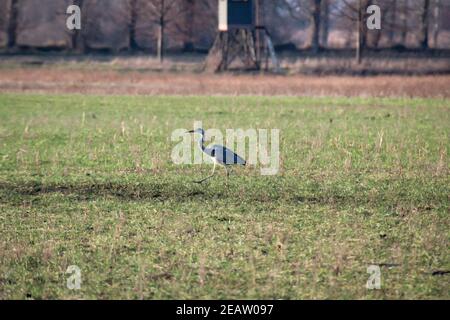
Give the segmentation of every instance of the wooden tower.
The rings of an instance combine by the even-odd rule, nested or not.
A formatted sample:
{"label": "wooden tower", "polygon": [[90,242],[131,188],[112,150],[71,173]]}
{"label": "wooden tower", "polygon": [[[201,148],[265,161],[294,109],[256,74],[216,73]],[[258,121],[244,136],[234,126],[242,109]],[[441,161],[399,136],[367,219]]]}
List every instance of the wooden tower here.
{"label": "wooden tower", "polygon": [[268,69],[269,65],[269,56],[275,67],[278,68],[278,64],[268,32],[262,23],[261,14],[260,0],[218,0],[218,34],[206,60],[206,70],[218,72],[228,70],[231,64],[240,58],[244,69],[251,70],[255,70]]}

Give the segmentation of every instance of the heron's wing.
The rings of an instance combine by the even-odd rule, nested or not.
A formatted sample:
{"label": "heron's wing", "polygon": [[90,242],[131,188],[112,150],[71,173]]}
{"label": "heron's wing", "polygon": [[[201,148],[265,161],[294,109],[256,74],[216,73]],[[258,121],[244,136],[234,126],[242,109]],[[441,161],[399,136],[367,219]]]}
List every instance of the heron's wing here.
{"label": "heron's wing", "polygon": [[203,152],[211,157],[214,157],[215,155],[215,151],[214,147],[208,148],[210,147],[206,148],[203,151]]}
{"label": "heron's wing", "polygon": [[[223,146],[219,145],[214,145],[210,150],[211,154],[210,155],[216,159],[219,163],[226,165],[231,165],[235,164],[244,165],[246,164],[246,161],[241,157],[235,153],[231,150]],[[206,148],[205,151],[206,153]]]}

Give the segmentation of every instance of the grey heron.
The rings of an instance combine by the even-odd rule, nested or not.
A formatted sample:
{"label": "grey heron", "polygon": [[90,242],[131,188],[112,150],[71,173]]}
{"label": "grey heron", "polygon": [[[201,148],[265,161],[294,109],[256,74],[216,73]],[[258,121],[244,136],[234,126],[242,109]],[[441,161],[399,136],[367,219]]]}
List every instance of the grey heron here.
{"label": "grey heron", "polygon": [[211,175],[199,181],[194,181],[197,183],[202,183],[207,180],[213,177],[215,173],[216,165],[219,164],[223,166],[226,170],[227,180],[229,175],[228,166],[233,165],[246,165],[246,161],[241,157],[231,150],[221,145],[214,145],[210,148],[206,148],[204,145],[204,139],[205,131],[200,128],[199,129],[188,131],[187,133],[199,134],[198,144],[203,153],[207,154],[213,161],[214,165],[213,170]]}

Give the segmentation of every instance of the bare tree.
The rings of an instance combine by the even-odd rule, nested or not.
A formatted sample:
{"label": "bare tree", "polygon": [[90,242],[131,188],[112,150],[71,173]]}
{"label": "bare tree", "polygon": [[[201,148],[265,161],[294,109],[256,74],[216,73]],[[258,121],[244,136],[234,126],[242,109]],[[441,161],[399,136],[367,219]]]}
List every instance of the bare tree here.
{"label": "bare tree", "polygon": [[[356,32],[355,44],[356,52],[355,58],[358,63],[361,62],[363,53],[366,48],[379,48],[382,35],[385,34],[392,44],[395,35],[395,31],[399,29],[399,20],[397,15],[398,11],[397,9],[399,0],[343,0],[336,4],[335,5],[333,12],[336,12],[337,19],[346,21],[346,25],[353,25]],[[381,9],[381,23],[382,27],[381,30],[369,30],[367,26],[367,20],[369,16],[366,9],[372,5],[378,5]]]}
{"label": "bare tree", "polygon": [[402,23],[401,30],[401,40],[402,44],[406,46],[406,40],[408,32],[408,9],[409,1],[407,0],[403,0],[403,3],[401,13],[401,19]]}
{"label": "bare tree", "polygon": [[138,10],[145,12],[149,23],[147,26],[153,25],[157,25],[157,34],[156,38],[157,42],[157,57],[160,62],[162,62],[164,58],[165,40],[165,36],[166,28],[172,27],[180,30],[183,26],[180,18],[186,11],[186,6],[184,6],[182,0],[146,0]]}
{"label": "bare tree", "polygon": [[322,0],[312,0],[312,4],[310,13],[310,17],[312,29],[312,37],[311,44],[312,50],[317,53],[320,49],[320,36],[321,18]]}
{"label": "bare tree", "polygon": [[[325,6],[328,10],[328,4],[327,0],[283,0],[281,4],[282,5],[287,8],[290,13],[291,17],[297,20],[308,20],[311,28],[311,47],[314,52],[320,51],[321,47],[321,34],[328,31],[328,25],[322,23],[323,16],[322,12]],[[326,30],[322,31],[322,27],[326,27]]]}
{"label": "bare tree", "polygon": [[213,21],[217,21],[217,6],[216,1],[206,0],[129,0],[129,5],[128,9],[131,13],[129,29],[130,47],[136,49],[154,48],[159,61],[162,62],[168,46],[180,44],[183,50],[193,50],[196,42],[206,43],[203,48],[206,50],[212,41],[218,24]]}
{"label": "bare tree", "polygon": [[366,11],[367,7],[373,3],[373,0],[342,0],[342,3],[337,4],[337,10],[339,18],[343,18],[349,21],[355,25],[356,34],[355,45],[356,50],[356,54],[355,58],[358,63],[360,63],[362,59],[362,52],[366,46],[367,36],[366,15]]}
{"label": "bare tree", "polygon": [[[386,23],[391,23],[396,22],[401,20],[405,21],[399,10],[400,6],[400,1],[398,0],[394,0],[391,5],[390,10],[388,10],[384,5],[383,10],[382,18],[384,19],[383,28],[386,34],[390,44],[392,45],[394,42],[396,34],[399,29],[392,27],[387,28]],[[381,33],[380,36],[381,38]]]}
{"label": "bare tree", "polygon": [[[83,53],[85,49],[84,42],[83,28],[80,30],[74,30],[73,29],[71,38],[72,44],[72,50],[79,51],[77,52]],[[74,0],[74,5],[77,5],[83,12],[83,8],[84,0]],[[83,19],[83,13],[80,18]],[[83,22],[82,20],[82,24],[83,26]]]}
{"label": "bare tree", "polygon": [[430,0],[424,0],[421,15],[421,23],[422,29],[421,33],[422,37],[420,45],[422,49],[426,49],[429,48],[429,20],[430,4]]}
{"label": "bare tree", "polygon": [[321,24],[322,22],[321,29],[321,46],[323,47],[327,47],[328,43],[329,27],[329,0],[322,0],[321,15]]}
{"label": "bare tree", "polygon": [[[384,9],[387,14],[387,18],[383,23],[383,29],[388,31],[390,45],[395,47],[398,46],[406,47],[408,44],[408,34],[413,33],[418,34],[418,38],[422,38],[424,34],[424,23],[428,24],[428,13],[424,16],[423,14],[429,9],[424,10],[425,2],[408,0],[391,0],[390,6]],[[416,26],[416,21],[421,21],[419,31],[419,35]],[[384,3],[389,0],[383,0]],[[414,20],[414,24],[410,23]],[[423,21],[424,18],[427,21]],[[426,28],[428,31],[428,26]]]}
{"label": "bare tree", "polygon": [[439,23],[443,21],[440,13],[447,12],[450,8],[448,0],[443,1],[441,0],[426,0],[416,1],[402,0],[408,2],[405,10],[406,12],[405,16],[412,20],[417,22],[418,28],[408,28],[408,32],[414,32],[415,38],[419,40],[418,46],[424,50],[429,49],[432,42],[435,48],[437,45],[437,40],[441,27]]}
{"label": "bare tree", "polygon": [[136,37],[136,31],[137,11],[137,0],[130,0],[130,14],[131,16],[129,28],[130,36],[129,34],[130,43],[130,47],[131,49],[135,49],[139,46],[137,46]]}
{"label": "bare tree", "polygon": [[11,0],[10,7],[9,17],[8,28],[8,47],[12,48],[15,47],[16,43],[17,22],[18,16],[18,0]]}
{"label": "bare tree", "polygon": [[[195,29],[194,23],[192,23],[196,16],[195,5],[194,0],[185,0],[186,12],[186,17],[188,17],[188,19],[186,19],[186,39],[184,42],[184,49],[187,50],[192,50],[193,48],[193,41]],[[191,21],[188,20],[190,19]]]}
{"label": "bare tree", "polygon": [[438,46],[438,41],[440,29],[441,8],[441,0],[435,0],[434,9],[434,18],[433,37],[433,44],[436,49]]}
{"label": "bare tree", "polygon": [[399,32],[405,32],[405,36],[400,40],[402,45],[405,45],[406,33],[408,29],[407,18],[407,11],[404,7],[408,0],[373,0],[372,4],[378,5],[381,9],[381,29],[371,30],[367,36],[367,47],[374,48],[379,48],[383,34],[389,41],[389,46],[395,45],[398,40],[398,36]]}
{"label": "bare tree", "polygon": [[356,14],[357,18],[357,37],[356,48],[357,46],[356,58],[358,63],[361,63],[362,55],[362,51],[365,47],[367,38],[367,29],[365,23],[364,14],[365,16],[365,9],[371,4],[371,0],[358,0],[356,10],[357,10]]}

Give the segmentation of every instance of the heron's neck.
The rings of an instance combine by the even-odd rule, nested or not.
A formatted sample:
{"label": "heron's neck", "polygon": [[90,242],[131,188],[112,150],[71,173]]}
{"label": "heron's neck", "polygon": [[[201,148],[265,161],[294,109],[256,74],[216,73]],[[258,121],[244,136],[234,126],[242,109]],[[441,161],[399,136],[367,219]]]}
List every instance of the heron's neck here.
{"label": "heron's neck", "polygon": [[202,151],[205,149],[204,144],[204,137],[205,136],[201,135],[198,141],[199,146]]}

